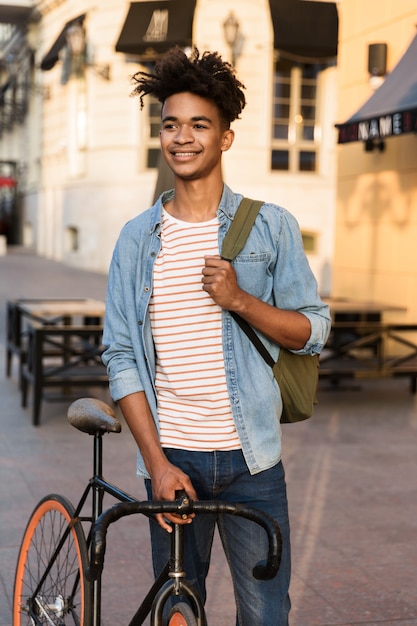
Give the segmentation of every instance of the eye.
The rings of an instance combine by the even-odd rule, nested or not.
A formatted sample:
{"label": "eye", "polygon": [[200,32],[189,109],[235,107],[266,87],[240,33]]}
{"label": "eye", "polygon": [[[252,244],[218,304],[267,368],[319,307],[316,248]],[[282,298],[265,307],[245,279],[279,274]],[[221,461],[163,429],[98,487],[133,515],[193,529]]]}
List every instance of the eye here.
{"label": "eye", "polygon": [[178,127],[174,122],[166,122],[162,125],[162,129],[165,130],[170,130],[174,129]]}

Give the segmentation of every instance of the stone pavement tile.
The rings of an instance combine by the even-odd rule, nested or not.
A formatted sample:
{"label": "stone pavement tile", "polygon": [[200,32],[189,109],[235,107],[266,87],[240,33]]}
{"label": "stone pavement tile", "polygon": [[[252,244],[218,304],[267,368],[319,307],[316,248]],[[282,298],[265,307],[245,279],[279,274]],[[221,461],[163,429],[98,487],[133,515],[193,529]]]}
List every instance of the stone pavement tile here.
{"label": "stone pavement tile", "polygon": [[408,393],[403,381],[374,381],[366,384],[360,393],[321,393],[321,402],[314,418],[306,423],[284,427],[284,450],[292,524],[293,566],[292,597],[293,601],[292,626],[308,626],[315,624],[397,623],[402,624],[417,619],[416,597],[413,573],[417,562],[417,547],[412,538],[417,536],[417,524],[415,491],[417,427],[416,399]]}
{"label": "stone pavement tile", "polygon": [[[369,621],[365,622],[365,626],[417,626],[417,619],[408,620],[408,619],[404,620],[400,619],[401,620],[396,620],[380,621]],[[356,624],[350,624],[347,626],[356,626]],[[327,625],[330,626],[332,625]]]}
{"label": "stone pavement tile", "polygon": [[335,608],[344,623],[357,622],[366,622],[370,617],[375,620],[401,619],[417,617],[414,603],[407,602],[401,595],[393,592],[393,582],[385,576],[377,577],[373,571],[366,567],[366,563],[349,561],[337,555],[332,550],[318,550],[317,551],[317,568],[306,581],[310,588],[316,591],[326,600],[328,605]]}
{"label": "stone pavement tile", "polygon": [[345,623],[337,608],[329,604],[328,600],[321,595],[319,590],[310,587],[310,582],[302,580],[296,572],[293,572],[291,586],[292,609],[290,614],[291,616],[291,626],[325,626],[323,625],[345,626]]}

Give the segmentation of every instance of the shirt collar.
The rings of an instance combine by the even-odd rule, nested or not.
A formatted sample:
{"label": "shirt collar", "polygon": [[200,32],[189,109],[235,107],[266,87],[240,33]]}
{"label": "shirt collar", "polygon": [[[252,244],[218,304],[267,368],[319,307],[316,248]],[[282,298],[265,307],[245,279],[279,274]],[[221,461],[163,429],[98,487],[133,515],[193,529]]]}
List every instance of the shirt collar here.
{"label": "shirt collar", "polygon": [[[239,204],[243,196],[238,194],[234,194],[232,190],[224,183],[222,194],[217,213],[220,220],[223,217],[230,221],[234,219]],[[161,195],[152,207],[152,216],[151,221],[152,223],[151,232],[153,232],[160,227],[162,220],[162,209],[164,204],[172,199],[175,195],[175,191],[173,188],[162,193]]]}

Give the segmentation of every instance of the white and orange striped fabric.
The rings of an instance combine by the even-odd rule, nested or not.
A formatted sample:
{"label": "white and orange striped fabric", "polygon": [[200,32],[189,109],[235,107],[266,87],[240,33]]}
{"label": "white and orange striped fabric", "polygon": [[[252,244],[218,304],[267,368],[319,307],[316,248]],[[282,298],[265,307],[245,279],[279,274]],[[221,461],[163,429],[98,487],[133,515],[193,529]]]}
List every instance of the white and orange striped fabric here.
{"label": "white and orange striped fabric", "polygon": [[222,344],[222,328],[221,309],[203,289],[201,281],[205,255],[218,254],[218,218],[207,222],[183,222],[174,218],[164,211],[161,236],[162,246],[154,267],[153,290],[150,305],[150,317],[157,356],[156,385],[162,446],[176,448],[207,451],[239,449],[241,445],[234,425],[226,382]]}

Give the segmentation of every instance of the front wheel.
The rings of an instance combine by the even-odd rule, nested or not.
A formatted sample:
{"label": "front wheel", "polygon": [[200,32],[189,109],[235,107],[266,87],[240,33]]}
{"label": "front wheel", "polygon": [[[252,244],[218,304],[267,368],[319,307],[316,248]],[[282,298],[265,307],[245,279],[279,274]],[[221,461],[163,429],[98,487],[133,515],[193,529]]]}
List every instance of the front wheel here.
{"label": "front wheel", "polygon": [[54,626],[87,626],[91,600],[90,587],[85,578],[85,573],[88,566],[88,557],[85,536],[81,523],[74,520],[74,508],[66,498],[58,495],[49,495],[40,501],[31,515],[24,534],[17,563],[13,602],[13,626],[25,626],[43,625]]}
{"label": "front wheel", "polygon": [[169,614],[168,621],[168,626],[198,626],[197,620],[193,611],[191,607],[185,602],[179,602],[174,605]]}

